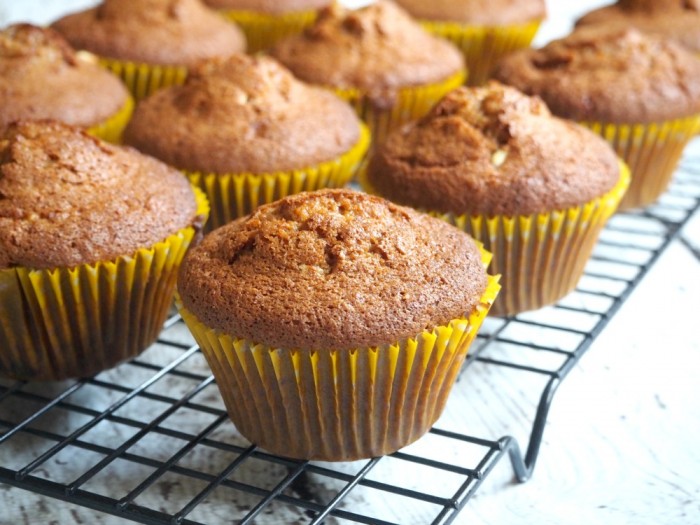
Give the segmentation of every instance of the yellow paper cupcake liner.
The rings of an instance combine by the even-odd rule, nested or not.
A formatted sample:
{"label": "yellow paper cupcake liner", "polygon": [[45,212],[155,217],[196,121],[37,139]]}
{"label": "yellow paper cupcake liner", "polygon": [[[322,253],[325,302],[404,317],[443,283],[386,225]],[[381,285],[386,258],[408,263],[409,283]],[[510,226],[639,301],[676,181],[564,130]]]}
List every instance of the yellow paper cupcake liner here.
{"label": "yellow paper cupcake liner", "polygon": [[308,350],[275,348],[220,333],[207,327],[186,309],[181,307],[181,314],[202,350],[213,372],[230,416],[240,433],[252,442],[273,453],[288,457],[329,461],[347,461],[389,454],[411,443],[425,434],[441,414],[450,391],[471,344],[499,291],[498,277],[489,276],[488,285],[478,306],[467,316],[395,343],[382,346],[341,351],[325,349]]}
{"label": "yellow paper cupcake liner", "polygon": [[372,136],[373,148],[383,143],[391,131],[410,121],[419,119],[428,113],[432,107],[448,93],[464,84],[466,72],[462,71],[440,82],[419,86],[402,88],[398,91],[396,103],[389,109],[378,108],[361,90],[352,88],[345,89],[337,88],[332,88],[336,94],[351,104],[361,119],[369,126]]}
{"label": "yellow paper cupcake liner", "polygon": [[269,49],[280,39],[300,33],[315,22],[318,13],[314,10],[280,14],[276,15],[238,10],[221,10],[222,15],[239,26],[245,34],[248,53],[255,53]]}
{"label": "yellow paper cupcake liner", "polygon": [[163,65],[147,64],[99,56],[97,61],[103,66],[118,76],[123,81],[134,98],[137,102],[148,96],[159,89],[173,85],[179,85],[184,83],[187,76],[188,70],[186,66],[178,65]]}
{"label": "yellow paper cupcake liner", "polygon": [[248,173],[224,174],[193,172],[184,171],[193,185],[198,187],[206,194],[211,206],[211,217],[204,231],[210,231],[231,221],[249,214],[262,204],[273,202],[288,195],[325,188],[339,188],[345,186],[352,178],[362,162],[370,142],[370,134],[366,126],[361,125],[359,140],[349,151],[337,159],[308,168],[290,171],[259,174]]}
{"label": "yellow paper cupcake liner", "polygon": [[87,131],[91,135],[111,143],[118,144],[121,142],[122,134],[131,117],[134,107],[134,101],[132,97],[129,97],[123,107],[116,113],[103,122],[89,128]]}
{"label": "yellow paper cupcake liner", "polygon": [[[133,255],[120,257],[112,261],[47,270],[37,270],[21,267],[0,270],[0,375],[26,380],[58,380],[92,375],[137,355],[156,340],[171,304],[179,266],[196,232],[195,226],[183,229],[151,247],[137,250]],[[195,188],[199,215],[206,217],[208,210],[206,198]]]}
{"label": "yellow paper cupcake liner", "polygon": [[462,51],[469,73],[468,84],[474,86],[482,85],[489,79],[493,68],[498,61],[507,54],[517,50],[529,47],[540,26],[540,21],[498,27],[474,26],[451,22],[422,21],[423,26],[431,33],[451,41]]}
{"label": "yellow paper cupcake liner", "polygon": [[629,166],[632,176],[630,187],[620,206],[621,210],[647,206],[653,203],[667,190],[684,149],[688,143],[700,130],[700,114],[685,118],[656,123],[631,125],[625,124],[610,124],[595,122],[583,122],[582,124],[601,136],[610,143],[617,153]]}
{"label": "yellow paper cupcake liner", "polygon": [[621,162],[620,177],[616,185],[606,194],[587,203],[567,209],[527,216],[500,216],[433,214],[453,224],[484,244],[484,248],[494,253],[489,271],[502,274],[502,291],[491,312],[495,316],[504,316],[537,309],[555,303],[575,288],[598,239],[600,232],[610,217],[614,214],[630,183],[629,169]]}

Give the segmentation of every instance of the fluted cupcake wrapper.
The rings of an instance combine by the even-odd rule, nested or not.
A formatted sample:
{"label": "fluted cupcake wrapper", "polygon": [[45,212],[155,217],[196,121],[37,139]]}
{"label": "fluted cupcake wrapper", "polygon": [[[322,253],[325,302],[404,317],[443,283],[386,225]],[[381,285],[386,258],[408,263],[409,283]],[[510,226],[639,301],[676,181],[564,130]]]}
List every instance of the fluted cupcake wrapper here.
{"label": "fluted cupcake wrapper", "polygon": [[[48,270],[35,270],[23,267],[0,270],[0,375],[26,380],[55,380],[92,375],[137,355],[148,347],[158,336],[172,301],[178,268],[196,232],[195,226],[183,229],[150,247],[138,250],[131,256],[120,257],[116,260]],[[198,215],[206,217],[209,204],[197,189]]]}
{"label": "fluted cupcake wrapper", "polygon": [[134,107],[134,101],[132,97],[129,97],[126,102],[119,111],[104,121],[89,128],[87,132],[93,136],[111,143],[119,144],[121,141],[122,134],[131,117]]}
{"label": "fluted cupcake wrapper", "polygon": [[279,199],[292,194],[326,188],[339,188],[345,186],[353,177],[363,160],[370,142],[370,135],[366,126],[361,125],[360,137],[357,143],[347,152],[337,159],[304,169],[261,174],[245,173],[227,174],[205,173],[184,171],[192,184],[198,187],[206,194],[211,206],[211,216],[205,231],[210,231],[238,218],[249,214],[259,206]]}
{"label": "fluted cupcake wrapper", "polygon": [[467,81],[469,85],[476,86],[484,84],[490,77],[493,68],[500,59],[509,53],[521,49],[529,47],[540,26],[540,21],[496,27],[476,26],[451,22],[422,21],[423,26],[434,35],[447,39],[457,46],[463,53],[469,74]]}
{"label": "fluted cupcake wrapper", "polygon": [[582,122],[582,124],[601,136],[610,143],[617,153],[629,166],[632,177],[630,187],[620,205],[620,210],[647,206],[654,203],[667,189],[686,146],[700,130],[700,114],[691,117],[649,124],[614,124],[595,122]]}
{"label": "fluted cupcake wrapper", "polygon": [[609,218],[614,214],[630,183],[629,169],[621,163],[621,173],[618,183],[606,194],[587,203],[567,209],[527,216],[506,216],[460,215],[432,213],[468,233],[494,254],[489,271],[502,275],[502,291],[491,312],[495,316],[505,316],[536,309],[555,303],[575,288],[598,239],[600,232]]}
{"label": "fluted cupcake wrapper", "polygon": [[274,15],[241,10],[224,10],[219,11],[224,17],[238,25],[244,33],[247,41],[247,53],[254,53],[269,49],[280,39],[300,33],[315,22],[318,13],[313,10],[288,13]]}
{"label": "fluted cupcake wrapper", "polygon": [[466,76],[466,71],[461,71],[438,83],[403,88],[398,91],[396,101],[390,108],[379,108],[362,90],[351,88],[330,88],[339,96],[351,104],[361,119],[368,125],[372,135],[372,144],[373,148],[383,143],[391,131],[410,121],[419,119],[428,113],[432,107],[448,93],[459,87],[464,83]]}
{"label": "fluted cupcake wrapper", "polygon": [[188,74],[188,67],[181,65],[159,65],[142,63],[99,56],[97,58],[99,63],[119,77],[125,84],[132,95],[137,102],[148,96],[159,89],[170,86],[183,84]]}
{"label": "fluted cupcake wrapper", "polygon": [[425,434],[440,415],[469,347],[499,290],[498,278],[489,276],[488,286],[479,304],[470,315],[390,345],[341,351],[320,349],[310,350],[273,348],[220,333],[207,327],[185,308],[181,308],[181,314],[200,346],[214,374],[231,419],[241,434],[252,442],[273,453],[288,457],[329,461],[347,461],[389,454],[411,443]]}

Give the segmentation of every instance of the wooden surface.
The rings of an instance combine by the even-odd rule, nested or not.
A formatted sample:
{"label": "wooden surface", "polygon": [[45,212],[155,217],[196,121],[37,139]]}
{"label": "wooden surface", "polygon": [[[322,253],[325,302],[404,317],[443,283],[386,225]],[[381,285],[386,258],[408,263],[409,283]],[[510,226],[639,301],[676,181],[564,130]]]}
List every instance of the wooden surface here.
{"label": "wooden surface", "polygon": [[[700,398],[697,379],[700,372],[700,343],[698,315],[700,311],[700,263],[692,251],[700,252],[700,213],[687,228],[683,239],[672,244],[558,391],[548,421],[539,462],[532,480],[525,484],[515,483],[509,462],[503,459],[454,523],[474,525],[511,524],[700,524]],[[486,437],[513,435],[523,443],[530,427],[541,386],[515,381],[506,370],[476,364],[460,378],[438,427]],[[116,524],[124,521],[0,484],[0,524],[71,523]],[[371,505],[384,517],[408,524],[424,523],[425,510],[418,504],[393,504],[390,500],[357,493],[352,504]],[[211,524],[230,523],[235,509],[256,504],[254,499],[232,501],[213,497],[198,508],[192,518]],[[566,32],[574,13],[586,10],[594,3],[558,2],[549,2],[551,18],[538,39],[542,41]],[[94,488],[107,494],[135,486],[146,474],[124,461],[109,471],[110,475],[95,481]],[[173,512],[179,510],[188,487],[173,479],[148,496],[156,505]],[[389,462],[387,475],[415,484],[440,486],[450,483],[449,478],[425,479],[401,462]],[[243,481],[266,484],[277,482],[285,471],[262,465],[247,470]],[[75,453],[53,459],[70,480],[70,469],[96,461],[90,454]],[[140,442],[140,450],[155,457],[167,457],[178,443],[163,439]],[[204,454],[187,460],[208,472],[216,473],[231,458]],[[108,431],[97,429],[92,438],[118,445],[131,435],[120,427],[110,427]],[[304,517],[282,510],[259,518],[259,524],[292,523]],[[0,20],[18,12],[16,0],[0,0]],[[0,464],[12,466],[17,459],[6,447],[0,449]],[[82,421],[50,421],[54,428],[72,428]],[[203,393],[205,401],[217,407],[216,391],[209,388]],[[196,422],[186,418],[173,422],[178,428],[197,427]],[[468,461],[469,450],[441,451]],[[48,8],[32,12],[35,17],[56,16]],[[235,441],[233,426],[226,424],[220,429]],[[25,0],[24,10],[35,8],[42,2]],[[25,451],[36,444],[27,439],[20,448]],[[145,414],[158,408],[143,404],[140,408]],[[692,150],[700,157],[700,142],[696,141]],[[112,399],[101,399],[94,402],[107,405]],[[344,467],[350,472],[357,467],[350,463]],[[47,2],[55,11],[58,1]],[[179,384],[163,386],[176,391]],[[201,361],[192,365],[207,370]],[[347,523],[331,519],[327,523]]]}

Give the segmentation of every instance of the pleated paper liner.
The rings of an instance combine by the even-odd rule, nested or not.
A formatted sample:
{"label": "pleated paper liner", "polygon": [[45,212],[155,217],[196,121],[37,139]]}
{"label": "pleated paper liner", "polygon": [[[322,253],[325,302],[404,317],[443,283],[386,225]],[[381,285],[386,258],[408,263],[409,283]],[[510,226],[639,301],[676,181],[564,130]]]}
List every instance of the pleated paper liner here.
{"label": "pleated paper liner", "polygon": [[504,316],[537,309],[555,303],[575,288],[582,274],[600,234],[607,221],[615,212],[630,183],[629,169],[621,162],[620,178],[616,185],[606,194],[587,203],[567,209],[528,216],[497,216],[493,217],[444,214],[434,214],[462,229],[484,244],[484,248],[494,253],[489,272],[502,274],[502,291],[491,313],[496,316]]}
{"label": "pleated paper liner", "polygon": [[395,104],[389,109],[378,108],[361,90],[353,88],[331,88],[339,96],[351,104],[361,119],[368,125],[372,135],[372,148],[382,144],[391,131],[410,121],[419,119],[428,113],[433,106],[448,93],[464,84],[467,72],[461,71],[440,82],[420,86],[408,87],[399,90]]}
{"label": "pleated paper liner", "polygon": [[117,144],[121,142],[122,133],[129,121],[133,112],[134,104],[133,98],[129,97],[123,107],[116,113],[103,122],[89,128],[87,131],[91,135],[111,143]]}
{"label": "pleated paper liner", "polygon": [[244,437],[272,453],[293,458],[329,461],[347,461],[389,454],[415,441],[428,431],[441,414],[450,391],[471,344],[499,291],[498,277],[489,277],[488,286],[479,304],[471,314],[393,344],[375,347],[341,351],[326,349],[279,349],[233,337],[208,328],[186,309],[181,308],[181,314],[202,350],[212,370],[232,421]]}
{"label": "pleated paper liner", "polygon": [[361,125],[360,139],[349,151],[337,159],[308,168],[290,171],[261,174],[246,173],[226,174],[191,172],[185,171],[191,183],[199,188],[206,194],[211,206],[211,215],[204,231],[210,231],[231,221],[249,214],[261,205],[275,201],[292,194],[326,188],[339,188],[345,186],[353,177],[363,160],[370,142],[370,134],[366,126]]}
{"label": "pleated paper liner", "polygon": [[609,142],[618,154],[629,166],[632,176],[630,187],[620,206],[621,210],[644,207],[654,203],[667,189],[686,146],[700,131],[700,115],[695,115],[690,117],[662,122],[646,124],[609,124],[594,122],[582,122],[582,124],[601,136]]}
{"label": "pleated paper liner", "polygon": [[[116,260],[48,270],[37,270],[21,267],[0,270],[0,375],[24,380],[58,380],[92,375],[138,355],[156,340],[171,304],[179,266],[196,232],[195,226],[183,229],[148,248],[140,249],[133,255],[120,257]],[[209,205],[201,192],[195,189],[199,215],[206,217]]]}
{"label": "pleated paper liner", "polygon": [[239,26],[243,31],[246,37],[248,53],[255,53],[269,49],[280,39],[300,33],[307,27],[313,24],[317,16],[316,10],[280,14],[276,15],[239,10],[221,10],[222,15]]}
{"label": "pleated paper liner", "polygon": [[465,58],[466,65],[469,72],[468,84],[474,86],[483,85],[489,78],[493,68],[498,61],[507,54],[517,50],[529,47],[540,26],[541,21],[533,21],[528,23],[498,27],[476,26],[451,22],[422,21],[423,26],[433,34],[449,40],[461,50]]}
{"label": "pleated paper liner", "polygon": [[136,101],[140,101],[159,89],[170,86],[183,84],[187,76],[188,70],[186,66],[178,65],[161,65],[141,63],[99,56],[97,62],[121,78]]}

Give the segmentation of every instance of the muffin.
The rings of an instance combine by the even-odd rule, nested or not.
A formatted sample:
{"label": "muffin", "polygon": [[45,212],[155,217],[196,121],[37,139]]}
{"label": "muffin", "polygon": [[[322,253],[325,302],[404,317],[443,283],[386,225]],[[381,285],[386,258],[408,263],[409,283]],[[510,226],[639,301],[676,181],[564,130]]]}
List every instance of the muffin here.
{"label": "muffin", "polygon": [[370,162],[364,183],[368,190],[398,203],[426,211],[466,231],[493,253],[490,272],[502,274],[503,289],[492,310],[494,315],[509,315],[554,303],[575,288],[602,228],[619,203],[629,182],[629,174],[605,141],[578,124],[553,117],[541,99],[528,97],[512,88],[493,82],[483,87],[461,88],[449,94],[423,119],[394,132]]}
{"label": "muffin", "polygon": [[11,122],[22,119],[53,119],[84,128],[97,137],[113,142],[117,142],[133,108],[133,102],[127,90],[117,77],[88,61],[81,60],[64,39],[51,29],[44,29],[27,24],[16,24],[0,30],[0,136],[5,131]]}
{"label": "muffin", "polygon": [[121,77],[138,101],[161,87],[182,83],[190,67],[203,60],[216,57],[223,57],[245,50],[245,39],[241,31],[233,24],[224,20],[214,11],[201,4],[200,0],[104,0],[101,4],[93,8],[66,16],[52,24],[75,48],[88,51],[98,56],[101,63]]}
{"label": "muffin", "polygon": [[346,190],[323,190],[287,197],[212,232],[186,256],[177,281],[182,315],[210,364],[232,420],[243,436],[273,453],[292,458],[345,461],[388,454],[420,438],[438,418],[467,351],[498,290],[497,278],[485,275],[483,252],[467,235],[444,222],[363,193]]}
{"label": "muffin", "polygon": [[286,66],[299,78],[307,82],[328,87],[350,102],[369,126],[375,143],[381,143],[390,130],[423,115],[445,94],[463,83],[465,76],[463,59],[458,49],[447,41],[429,34],[405,12],[393,3],[380,0],[375,4],[353,11],[335,5],[320,11],[316,23],[299,35],[282,40],[271,50],[271,54]]}
{"label": "muffin", "polygon": [[421,22],[432,33],[450,40],[462,50],[469,73],[468,80],[469,85],[482,85],[488,79],[495,64],[505,55],[515,50],[529,47],[546,13],[545,0],[433,0],[429,2],[422,0],[393,0]]}
{"label": "muffin", "polygon": [[632,174],[631,186],[621,205],[621,209],[646,206],[654,202],[667,188],[684,148],[700,127],[700,58],[673,42],[642,34],[635,30],[599,27],[582,29],[563,39],[553,41],[541,49],[519,51],[505,58],[497,67],[494,77],[527,93],[540,96],[555,115],[581,122],[608,140],[630,167]]}
{"label": "muffin", "polygon": [[190,76],[185,85],[162,90],[139,104],[125,133],[124,142],[185,172],[193,183],[206,192],[212,207],[210,230],[251,212],[260,204],[273,201],[291,193],[345,185],[351,179],[367,148],[369,136],[350,106],[329,91],[307,85],[299,81],[271,58],[239,55],[205,63]]}
{"label": "muffin", "polygon": [[673,40],[695,53],[700,55],[700,0],[619,0],[615,4],[603,7],[587,13],[576,22],[577,27],[592,25],[615,25],[623,27],[632,27],[646,33]]}
{"label": "muffin", "polygon": [[92,375],[137,355],[156,339],[170,305],[179,264],[206,214],[206,200],[197,196],[179,172],[130,149],[109,145],[74,127],[53,121],[24,121],[11,125],[0,141],[0,250],[0,375],[27,380],[54,380]]}
{"label": "muffin", "polygon": [[237,24],[245,33],[248,46],[248,51],[252,53],[268,49],[278,40],[287,36],[299,33],[306,27],[312,24],[316,17],[316,11],[331,4],[333,0],[203,0],[207,5],[221,11],[225,17]]}

